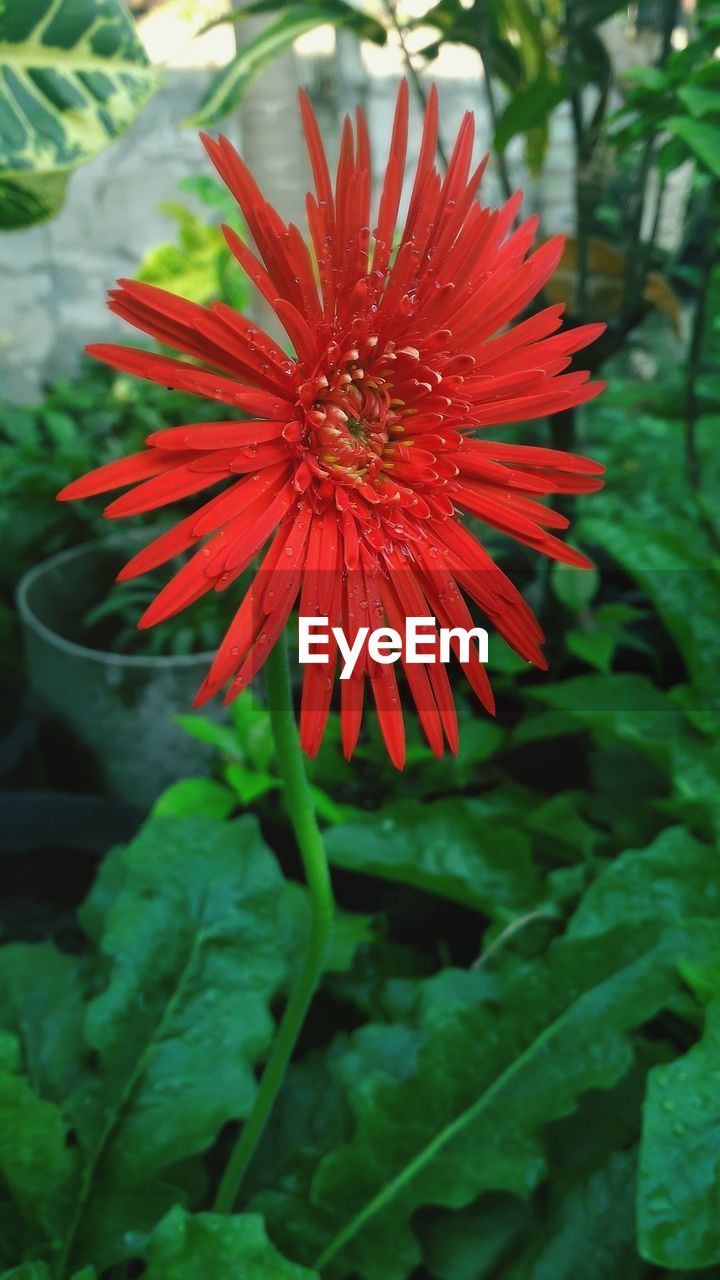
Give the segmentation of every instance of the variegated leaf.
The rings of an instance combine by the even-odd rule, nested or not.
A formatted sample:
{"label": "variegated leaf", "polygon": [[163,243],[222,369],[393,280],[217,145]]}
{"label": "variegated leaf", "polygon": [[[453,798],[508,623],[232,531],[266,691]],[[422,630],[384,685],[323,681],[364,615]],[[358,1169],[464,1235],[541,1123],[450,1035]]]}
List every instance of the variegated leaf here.
{"label": "variegated leaf", "polygon": [[121,0],[0,0],[0,229],[19,228],[48,218],[61,206],[69,173],[79,164],[92,158],[126,129],[156,85],[156,77],[132,21]]}

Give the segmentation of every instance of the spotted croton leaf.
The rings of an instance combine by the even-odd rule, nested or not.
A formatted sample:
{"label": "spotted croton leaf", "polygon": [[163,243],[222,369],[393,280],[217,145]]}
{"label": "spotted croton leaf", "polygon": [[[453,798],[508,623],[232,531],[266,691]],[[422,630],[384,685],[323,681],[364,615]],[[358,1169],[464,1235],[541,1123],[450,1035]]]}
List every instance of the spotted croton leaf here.
{"label": "spotted croton leaf", "polygon": [[155,86],[157,80],[129,14],[120,0],[0,0],[0,229],[22,228],[52,216],[62,204],[69,174],[79,164],[92,158],[126,129]]}

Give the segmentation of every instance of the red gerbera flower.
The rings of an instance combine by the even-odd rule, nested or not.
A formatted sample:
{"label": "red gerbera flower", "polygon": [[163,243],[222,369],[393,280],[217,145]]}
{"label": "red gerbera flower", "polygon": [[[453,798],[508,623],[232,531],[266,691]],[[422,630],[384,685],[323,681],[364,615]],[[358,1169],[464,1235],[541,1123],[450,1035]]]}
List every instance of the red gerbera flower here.
{"label": "red gerbera flower", "polygon": [[[199,706],[229,683],[228,700],[248,686],[285,625],[299,595],[302,615],[326,617],[352,641],[360,627],[398,626],[407,615],[434,616],[445,627],[472,627],[468,596],[523,658],[544,668],[542,632],[529,607],[459,517],[462,510],[554,559],[583,568],[590,562],[548,531],[567,527],[567,519],[541,501],[549,493],[585,493],[600,487],[601,465],[567,453],[488,440],[478,430],[581,405],[602,389],[583,372],[565,372],[573,354],[602,332],[599,324],[560,332],[562,306],[552,306],[506,329],[542,288],[561,257],[562,237],[553,238],[529,255],[538,220],[532,216],[513,229],[522,194],[518,193],[496,212],[476,200],[484,163],[471,173],[474,119],[466,113],[444,178],[435,169],[438,116],[436,93],[431,92],[405,225],[393,256],[406,153],[409,92],[401,85],[372,249],[370,232],[371,170],[367,124],[358,110],[355,135],[346,118],[334,189],[316,121],[304,94],[301,107],[316,190],[306,201],[314,258],[297,227],[282,222],[227,139],[202,137],[208,154],[241,208],[258,250],[257,257],[230,228],[223,228],[229,247],[281,321],[296,353],[292,358],[264,332],[220,302],[204,308],[146,284],[124,279],[111,294],[110,308],[147,334],[193,358],[193,363],[111,344],[92,345],[88,351],[117,369],[228,404],[253,420],[202,423],[152,433],[146,450],[97,470],[62,490],[61,499],[77,499],[133,485],[105,509],[108,518],[144,513],[223,482],[221,491],[134,557],[118,576],[131,579],[194,547],[195,552],[155,598],[138,625],[158,624],[211,590],[226,590],[264,547],[260,571],[238,609],[197,698]],[[341,682],[342,744],[349,758],[358,738],[367,676],[390,757],[399,768],[404,762],[404,730],[394,667],[377,663],[364,651],[352,677]],[[458,748],[458,727],[446,669],[405,663],[407,680],[433,752]],[[319,748],[333,693],[333,665],[305,668],[300,739],[310,756]],[[463,665],[472,687],[489,712],[494,704],[485,669],[473,653]]]}

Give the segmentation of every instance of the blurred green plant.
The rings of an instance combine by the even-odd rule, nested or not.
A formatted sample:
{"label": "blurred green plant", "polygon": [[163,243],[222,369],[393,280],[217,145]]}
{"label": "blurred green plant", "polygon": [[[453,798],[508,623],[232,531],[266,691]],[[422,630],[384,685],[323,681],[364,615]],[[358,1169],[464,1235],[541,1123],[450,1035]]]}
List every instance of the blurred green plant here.
{"label": "blurred green plant", "polygon": [[[620,6],[598,0],[559,3],[436,6],[431,15],[469,22],[488,69],[522,99],[513,116],[537,156],[554,93],[569,92],[576,126],[579,225],[567,271],[571,316],[580,321],[598,301],[592,278],[609,258],[595,247],[616,225],[620,269],[605,272],[610,389],[570,426],[613,479],[578,525],[578,540],[596,556],[597,574],[556,567],[526,583],[547,631],[551,673],[539,676],[493,638],[490,665],[500,713],[492,723],[459,694],[459,757],[436,761],[411,723],[406,773],[389,766],[375,724],[365,729],[351,767],[341,757],[334,714],[311,774],[340,902],[354,909],[340,914],[323,984],[245,1188],[240,1212],[221,1219],[207,1211],[238,1125],[247,1117],[276,1014],[301,957],[308,928],[307,893],[290,878],[295,867],[267,711],[250,693],[235,701],[225,725],[192,714],[179,718],[187,732],[216,749],[212,775],[183,779],[161,795],[137,839],[105,859],[73,933],[46,909],[59,941],[0,948],[0,1269],[3,1280],[268,1280],[578,1280],[717,1280],[720,1267],[717,1190],[720,957],[720,716],[717,518],[720,375],[714,249],[718,216],[710,164],[696,182],[686,237],[670,264],[655,247],[659,202],[650,238],[641,233],[656,163],[691,154],[686,126],[666,138],[664,112],[716,124],[704,79],[715,67],[694,40],[714,30],[711,6],[701,6],[685,51],[673,51],[667,29],[676,7],[662,4],[657,67],[628,92],[627,136],[617,133],[608,189],[597,181],[608,138],[602,80],[585,78],[581,35]],[[73,474],[127,447],[158,425],[196,416],[192,400],[96,371],[84,406],[66,383],[26,419],[14,418],[0,461],[6,492],[59,464]],[[689,358],[658,356],[655,382],[627,381],[614,358],[658,299],[676,322],[680,305],[650,282],[661,266],[694,308]],[[155,258],[156,281],[175,289],[226,288],[209,230],[182,215],[180,233],[197,245],[202,269],[184,284],[177,253]],[[20,530],[8,520],[6,574],[32,543],[75,538],[78,526]],[[13,858],[13,872],[39,892],[35,845],[32,859]],[[697,469],[683,467],[689,421]],[[35,810],[53,797],[30,791]],[[496,102],[498,129],[512,125]]]}
{"label": "blurred green plant", "polygon": [[[82,909],[71,953],[47,942],[0,947],[0,1263],[6,1280],[216,1279],[366,1280],[530,1280],[715,1278],[720,1261],[714,1168],[716,1141],[717,1006],[720,993],[718,838],[720,834],[720,704],[716,662],[720,608],[710,543],[682,465],[683,380],[633,385],[614,377],[609,395],[582,415],[583,446],[606,461],[615,479],[580,526],[581,541],[597,550],[598,575],[553,570],[545,603],[553,676],[539,676],[493,652],[499,723],[478,719],[462,696],[460,755],[437,762],[412,727],[405,775],[388,765],[376,726],[365,731],[351,769],[342,761],[335,715],[311,772],[342,905],[321,992],[235,1214],[222,1219],[206,1212],[237,1125],[248,1114],[276,1009],[300,960],[308,927],[307,891],[288,877],[294,867],[267,711],[249,692],[234,702],[228,724],[184,714],[182,727],[217,751],[213,775],[182,780],[162,794],[136,840],[107,857]],[[708,487],[720,481],[714,441],[717,389],[703,382],[698,446]],[[677,1168],[693,1167],[693,1183],[678,1190]],[[606,639],[584,650],[578,639],[600,634]],[[560,644],[568,621],[578,644]]]}
{"label": "blurred green plant", "polygon": [[[121,375],[87,359],[78,377],[56,379],[39,405],[20,406],[0,401],[0,484],[5,495],[0,513],[0,533],[5,551],[0,572],[0,587],[9,592],[26,569],[57,551],[108,531],[108,525],[91,505],[57,504],[55,494],[77,475],[141,447],[147,435],[163,427],[197,421],[199,399]],[[222,408],[203,401],[202,418],[222,417]]]}
{"label": "blurred green plant", "polygon": [[[190,810],[208,816],[218,816],[217,809],[222,794],[222,805],[229,814],[237,807],[246,808],[253,806],[264,797],[272,798],[282,784],[277,770],[276,753],[268,711],[248,690],[231,704],[231,724],[220,724],[197,714],[177,716],[178,723],[192,737],[215,748],[218,754],[218,770],[225,786],[215,783],[213,791],[206,791],[202,778],[182,780],[158,801],[159,812],[179,815]],[[337,803],[329,792],[315,784],[312,789],[318,817],[327,824],[342,822],[355,814],[355,806]],[[339,732],[331,734],[337,744]]]}
{"label": "blurred green plant", "polygon": [[226,595],[211,593],[200,602],[193,615],[192,623],[175,618],[166,627],[143,631],[137,629],[138,619],[167,580],[167,573],[145,575],[141,581],[114,584],[104,599],[96,603],[82,618],[83,642],[91,648],[112,652],[154,657],[187,655],[200,652],[212,653],[216,647],[219,636],[224,633],[232,616],[233,607]]}
{"label": "blurred green plant", "polygon": [[[149,251],[136,274],[138,279],[169,290],[200,305],[219,300],[241,311],[247,310],[251,293],[248,279],[232,256],[219,225],[206,220],[186,205],[179,203],[165,203],[160,208],[177,223],[178,241],[156,246]],[[181,190],[195,196],[210,210],[216,210],[218,215],[245,239],[247,234],[234,199],[223,185],[208,175],[184,178],[179,184]]]}

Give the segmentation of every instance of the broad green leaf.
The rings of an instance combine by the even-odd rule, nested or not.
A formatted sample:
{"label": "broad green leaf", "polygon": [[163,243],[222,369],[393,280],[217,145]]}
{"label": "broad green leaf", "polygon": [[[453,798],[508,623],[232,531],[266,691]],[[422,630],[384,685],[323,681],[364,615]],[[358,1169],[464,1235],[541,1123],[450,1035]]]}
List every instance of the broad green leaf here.
{"label": "broad green leaf", "polygon": [[606,672],[610,670],[617,645],[617,637],[609,632],[598,630],[581,631],[577,630],[566,633],[566,644],[568,651],[593,668]]}
{"label": "broad green leaf", "polygon": [[600,584],[600,576],[597,569],[578,569],[571,566],[562,565],[558,562],[552,566],[550,577],[553,592],[559,601],[573,612],[577,613],[589,604],[597,594]]}
{"label": "broad green leaf", "polygon": [[528,696],[548,707],[569,717],[577,726],[587,728],[599,737],[613,738],[641,748],[662,764],[670,759],[669,741],[673,735],[687,730],[686,720],[681,710],[659,689],[643,676],[627,673],[609,675],[583,675],[566,680],[535,686],[527,690]]}
{"label": "broad green leaf", "polygon": [[646,849],[627,851],[607,865],[587,891],[569,926],[569,933],[574,936],[588,936],[601,933],[619,923],[647,918],[672,922],[687,917],[720,917],[720,855],[717,850],[696,840],[682,826],[665,829]]}
{"label": "broad green leaf", "polygon": [[489,638],[489,656],[488,667],[491,672],[498,672],[509,675],[515,675],[521,672],[526,672],[530,670],[530,664],[514,651],[499,634],[492,632]]}
{"label": "broad green leaf", "polygon": [[232,728],[224,724],[217,724],[206,717],[194,714],[183,714],[175,717],[176,722],[191,736],[202,742],[215,747],[225,756],[236,757],[240,754],[240,749],[236,734]]}
{"label": "broad green leaf", "polygon": [[[291,1196],[298,1195],[298,1188],[309,1186],[320,1158],[346,1141],[352,1132],[351,1115],[342,1087],[332,1069],[331,1057],[335,1051],[334,1045],[331,1054],[316,1050],[291,1063],[248,1174],[246,1190],[250,1208],[255,1209],[258,1192],[281,1191]],[[305,1210],[298,1197],[297,1210],[301,1215]]]}
{"label": "broad green leaf", "polygon": [[677,95],[693,116],[702,117],[708,114],[720,113],[720,92],[716,89],[709,89],[690,84],[681,86],[677,91]]}
{"label": "broad green leaf", "polygon": [[41,1240],[53,1238],[59,1231],[67,1213],[70,1193],[78,1166],[78,1153],[69,1144],[69,1126],[58,1106],[38,1095],[24,1069],[19,1038],[4,1030],[0,1035],[0,1173],[18,1211],[29,1227],[33,1228]]}
{"label": "broad green leaf", "polygon": [[74,1090],[83,1086],[87,1080],[87,1071],[83,1060],[86,1052],[83,1035],[84,997],[81,960],[76,956],[62,953],[51,943],[15,943],[0,948],[0,1026],[18,1036],[21,1043],[23,1060],[29,1076],[42,1097],[60,1103]]}
{"label": "broad green leaf", "polygon": [[511,1266],[511,1280],[607,1280],[643,1280],[647,1271],[637,1252],[635,1240],[635,1176],[636,1152],[619,1152],[610,1158],[606,1166],[564,1188],[564,1193],[554,1195],[544,1209],[542,1221],[529,1246]]}
{"label": "broad green leaf", "polygon": [[82,923],[99,948],[107,976],[104,989],[88,1006],[84,1031],[97,1063],[92,1083],[70,1099],[69,1110],[77,1128],[90,1177],[85,1181],[75,1228],[82,1256],[100,1262],[122,1254],[125,1240],[153,1225],[178,1197],[170,1167],[209,1147],[226,1121],[246,1117],[256,1092],[255,1065],[270,1041],[272,1026],[268,1005],[283,975],[285,957],[278,936],[278,915],[283,881],[252,817],[225,824],[199,818],[176,819],[152,817],[133,842],[106,860],[82,913]]}
{"label": "broad green leaf", "polygon": [[[290,963],[299,972],[309,944],[312,916],[310,895],[305,886],[289,880],[284,887],[280,908],[279,926],[285,942],[286,953],[290,958]],[[351,968],[358,948],[373,941],[373,917],[339,910],[335,911],[325,962],[325,972],[345,972]]]}
{"label": "broad green leaf", "polygon": [[[489,973],[461,973],[450,985],[447,972],[423,985],[419,1028],[368,1026],[354,1034],[349,1051],[336,1055],[335,1066],[357,1120],[353,1140],[319,1162],[305,1207],[281,1195],[260,1197],[273,1233],[292,1255],[308,1261],[329,1278],[356,1272],[366,1280],[404,1280],[419,1262],[419,1247],[409,1223],[418,1208],[430,1204],[462,1209],[486,1191],[504,1191],[526,1197],[546,1172],[541,1132],[549,1122],[572,1112],[584,1091],[608,1088],[626,1074],[633,1060],[632,1032],[651,1018],[676,994],[678,957],[693,948],[693,934],[633,926],[595,938],[558,941],[542,961],[517,966],[510,977],[493,985]],[[717,946],[715,928],[710,939],[704,932],[696,945]]]}
{"label": "broad green leaf", "polygon": [[683,116],[672,116],[665,123],[665,127],[672,133],[686,143],[695,159],[715,177],[720,177],[720,154],[717,144],[718,131],[717,125]]}
{"label": "broad green leaf", "polygon": [[[358,12],[342,0],[296,0],[291,4],[274,6],[278,14],[255,36],[242,45],[234,59],[219,71],[201,100],[198,110],[187,123],[191,125],[207,127],[215,124],[236,107],[250,82],[273,60],[292,45],[297,38],[324,23],[331,23],[336,26],[357,26]],[[382,27],[378,27],[378,34],[384,34]]]}
{"label": "broad green leaf", "polygon": [[609,671],[617,648],[628,648],[647,652],[646,643],[626,630],[626,624],[642,620],[648,612],[621,604],[606,604],[593,609],[587,625],[570,631],[566,634],[566,643],[568,650],[591,666],[605,672]]}
{"label": "broad green leaf", "polygon": [[533,82],[528,87],[513,95],[499,118],[495,131],[493,144],[496,151],[500,152],[504,151],[511,139],[518,134],[535,130],[541,122],[545,122],[554,109],[564,100],[568,92],[568,87],[564,79],[553,79],[545,76]]}
{"label": "broad green leaf", "polygon": [[720,1265],[720,998],[708,1005],[706,1027],[701,1041],[677,1061],[654,1068],[649,1077],[645,1104],[638,1187],[638,1229],[640,1253],[650,1262],[674,1269],[707,1267]]}
{"label": "broad green leaf", "polygon": [[602,833],[585,820],[581,812],[583,793],[578,791],[564,791],[531,808],[525,821],[527,828],[532,832],[543,836],[550,852],[565,859],[570,856],[574,861],[591,858],[602,838]]}
{"label": "broad green leaf", "polygon": [[334,865],[411,885],[478,909],[488,915],[520,911],[535,903],[540,895],[539,877],[530,857],[530,841],[515,826],[487,819],[479,802],[460,798],[424,804],[409,800],[386,806],[380,811],[332,828],[326,835],[327,854]]}
{"label": "broad green leaf", "polygon": [[183,779],[167,788],[158,798],[153,805],[152,812],[154,816],[167,816],[180,818],[192,815],[221,820],[229,816],[236,807],[236,800],[232,792],[221,784],[210,779],[200,777]]}
{"label": "broad green leaf", "polygon": [[148,1268],[142,1273],[146,1280],[319,1280],[317,1274],[282,1258],[269,1240],[261,1217],[253,1213],[228,1217],[207,1213],[192,1216],[178,1206],[170,1211],[153,1232],[148,1249]]}
{"label": "broad green leaf", "polygon": [[423,757],[416,763],[408,749],[407,770],[412,769],[412,787],[408,789],[414,797],[420,799],[426,794],[432,796],[459,792],[471,785],[475,789],[482,766],[498,754],[506,738],[505,731],[486,717],[482,718],[463,719],[460,724],[458,755],[447,754],[438,760],[423,744]]}
{"label": "broad green leaf", "polygon": [[158,83],[131,18],[121,0],[36,0],[32,3],[11,3],[0,6],[0,228],[20,228],[52,216],[62,203],[69,174],[77,165],[92,158],[125,130]]}
{"label": "broad green leaf", "polygon": [[[578,726],[588,729],[603,747],[616,742],[632,748],[637,764],[637,751],[647,756],[665,775],[674,792],[670,799],[659,799],[655,802],[672,815],[697,824],[703,834],[716,834],[720,825],[720,742],[717,737],[706,737],[697,732],[689,722],[679,702],[656,687],[643,676],[627,673],[609,675],[587,675],[556,683],[535,686],[527,690],[528,696],[565,715]],[[704,698],[709,712],[715,706],[709,689]]]}
{"label": "broad green leaf", "polygon": [[533,1212],[529,1205],[516,1197],[493,1195],[482,1198],[477,1204],[461,1212],[438,1210],[426,1212],[418,1223],[418,1234],[422,1243],[424,1261],[436,1280],[489,1280],[498,1273],[499,1265],[521,1235],[533,1226]]}
{"label": "broad green leaf", "polygon": [[231,704],[231,714],[234,727],[237,745],[243,760],[257,769],[267,769],[275,754],[275,746],[269,713],[266,707],[259,703],[252,690],[247,690]]}
{"label": "broad green leaf", "polygon": [[654,529],[650,538],[646,526],[629,522],[587,519],[583,523],[584,536],[601,545],[630,573],[648,595],[660,618],[682,654],[691,680],[706,688],[717,701],[718,689],[716,647],[720,629],[720,571],[712,566],[707,550],[702,543],[670,530]]}
{"label": "broad green leaf", "polygon": [[338,803],[329,793],[320,787],[311,784],[310,788],[317,814],[320,821],[329,825],[334,825],[352,820],[361,812],[356,806]]}
{"label": "broad green leaf", "polygon": [[526,713],[518,722],[512,732],[511,739],[512,745],[520,745],[554,739],[565,736],[580,733],[580,728],[571,717],[560,711],[543,711],[533,714],[532,707],[528,705]]}
{"label": "broad green leaf", "polygon": [[239,763],[230,763],[223,772],[226,780],[243,806],[250,806],[254,801],[270,791],[282,787],[280,780],[264,770],[258,770],[246,767]]}

